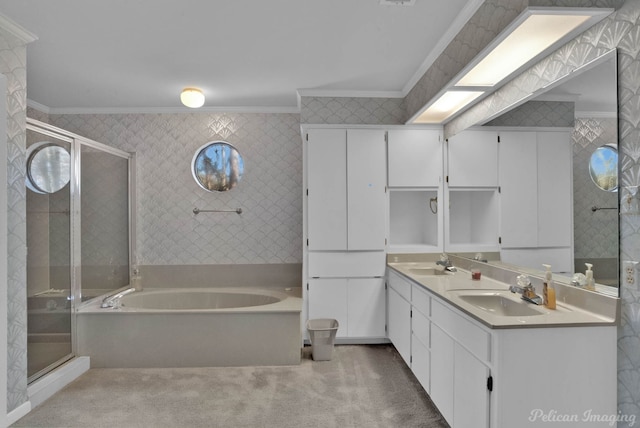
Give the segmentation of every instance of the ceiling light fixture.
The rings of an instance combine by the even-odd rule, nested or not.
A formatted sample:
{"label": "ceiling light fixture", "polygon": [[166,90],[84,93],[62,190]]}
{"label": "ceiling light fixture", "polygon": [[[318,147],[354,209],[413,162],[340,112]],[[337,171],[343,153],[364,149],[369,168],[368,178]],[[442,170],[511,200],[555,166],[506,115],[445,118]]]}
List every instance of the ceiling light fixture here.
{"label": "ceiling light fixture", "polygon": [[425,124],[436,124],[441,123],[446,119],[476,99],[485,92],[482,91],[450,90],[445,92],[433,103],[416,118],[412,123]]}
{"label": "ceiling light fixture", "polygon": [[192,108],[198,108],[203,106],[205,101],[205,97],[203,93],[200,89],[191,87],[187,87],[182,90],[180,97],[181,102],[187,107]]}
{"label": "ceiling light fixture", "polygon": [[[533,7],[525,10],[510,24],[481,52],[462,70],[428,103],[410,119],[407,123],[444,123],[481,96],[494,91],[519,72],[531,65],[538,59],[565,43],[610,14],[614,9],[594,8],[538,8]],[[436,104],[456,98],[455,108],[445,109],[436,106]]]}

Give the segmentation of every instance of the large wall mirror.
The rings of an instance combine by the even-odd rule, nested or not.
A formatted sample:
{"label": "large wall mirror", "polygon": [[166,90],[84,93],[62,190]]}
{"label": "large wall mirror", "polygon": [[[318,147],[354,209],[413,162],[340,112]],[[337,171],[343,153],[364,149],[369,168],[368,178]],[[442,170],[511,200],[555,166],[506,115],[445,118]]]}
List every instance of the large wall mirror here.
{"label": "large wall mirror", "polygon": [[[617,104],[617,84],[616,51],[612,50],[599,58],[550,84],[543,90],[531,95],[528,99],[480,124],[486,126],[533,127],[572,126],[571,139],[573,154],[572,164],[565,167],[572,168],[573,180],[573,271],[558,279],[570,284],[574,272],[585,272],[585,263],[591,263],[594,267],[597,290],[604,293],[618,295],[619,285],[619,218],[620,208],[617,176],[619,169],[617,153],[618,133]],[[537,276],[543,274],[534,267],[518,265],[518,269],[531,272]],[[559,105],[558,111],[536,112],[541,107],[552,109]],[[558,122],[551,125],[549,117]]]}

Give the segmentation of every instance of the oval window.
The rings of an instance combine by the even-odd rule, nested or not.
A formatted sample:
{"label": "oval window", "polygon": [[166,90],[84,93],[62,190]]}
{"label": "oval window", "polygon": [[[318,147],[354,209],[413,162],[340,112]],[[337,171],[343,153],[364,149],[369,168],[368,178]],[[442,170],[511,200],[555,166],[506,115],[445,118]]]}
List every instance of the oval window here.
{"label": "oval window", "polygon": [[204,189],[211,192],[216,191],[226,191],[235,187],[240,180],[243,174],[244,166],[243,159],[239,152],[229,143],[222,141],[214,141],[206,144],[198,149],[193,158],[191,167],[193,176],[198,185]]}
{"label": "oval window", "polygon": [[592,153],[589,164],[589,172],[592,180],[596,186],[603,190],[613,192],[617,191],[618,187],[618,153],[617,148],[609,145],[605,145],[598,148]]}
{"label": "oval window", "polygon": [[66,186],[70,180],[70,165],[71,161],[69,152],[64,148],[51,142],[40,142],[29,147],[27,154],[27,171],[26,184],[28,188],[37,193],[44,194],[49,194],[57,192]]}

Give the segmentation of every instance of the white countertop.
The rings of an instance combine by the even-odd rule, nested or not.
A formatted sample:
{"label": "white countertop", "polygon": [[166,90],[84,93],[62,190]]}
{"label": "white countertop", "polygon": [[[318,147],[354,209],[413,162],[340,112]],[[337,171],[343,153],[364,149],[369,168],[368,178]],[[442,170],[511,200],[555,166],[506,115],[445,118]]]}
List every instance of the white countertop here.
{"label": "white countertop", "polygon": [[[427,262],[407,262],[391,263],[387,265],[396,272],[420,285],[440,298],[485,325],[493,329],[508,328],[522,328],[594,326],[616,325],[616,319],[594,312],[585,310],[566,302],[557,301],[557,308],[553,310],[541,305],[523,302],[519,294],[509,292],[509,285],[484,276],[479,280],[473,280],[469,271],[458,269],[452,273],[448,272],[436,275],[423,275],[412,273],[411,269],[435,267],[435,263]],[[499,295],[520,304],[530,305],[536,315],[514,316],[501,315],[478,307],[462,299],[464,295],[468,296],[487,295]]]}

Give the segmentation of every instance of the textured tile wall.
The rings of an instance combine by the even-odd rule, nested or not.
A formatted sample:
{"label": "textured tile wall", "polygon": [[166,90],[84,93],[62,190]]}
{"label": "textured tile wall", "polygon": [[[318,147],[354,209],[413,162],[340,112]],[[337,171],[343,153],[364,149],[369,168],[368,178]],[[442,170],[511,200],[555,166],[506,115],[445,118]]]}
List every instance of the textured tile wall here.
{"label": "textured tile wall", "polygon": [[[300,263],[302,256],[302,151],[299,114],[219,113],[195,113],[189,114],[67,115],[49,115],[50,124],[127,151],[137,152],[138,225],[138,264],[145,265],[250,264],[273,263]],[[227,192],[206,192],[197,186],[190,172],[190,166],[195,150],[212,140],[224,140],[234,145],[244,158],[245,173],[237,188]],[[243,214],[227,213],[202,213],[196,216],[191,212],[195,206],[201,209],[243,209]]]}
{"label": "textured tile wall", "polygon": [[300,120],[302,124],[403,124],[404,106],[402,98],[366,98],[362,97],[352,98],[324,97],[301,97]]}
{"label": "textured tile wall", "polygon": [[7,78],[7,113],[8,187],[7,191],[8,205],[8,267],[7,290],[8,307],[7,382],[7,410],[10,411],[27,401],[27,379],[26,336],[27,328],[26,305],[26,205],[24,178],[25,147],[26,135],[26,45],[0,29],[0,70]]}
{"label": "textured tile wall", "polygon": [[543,127],[574,127],[575,107],[573,102],[530,101],[520,106],[509,111],[489,122],[484,126],[500,126]]}

